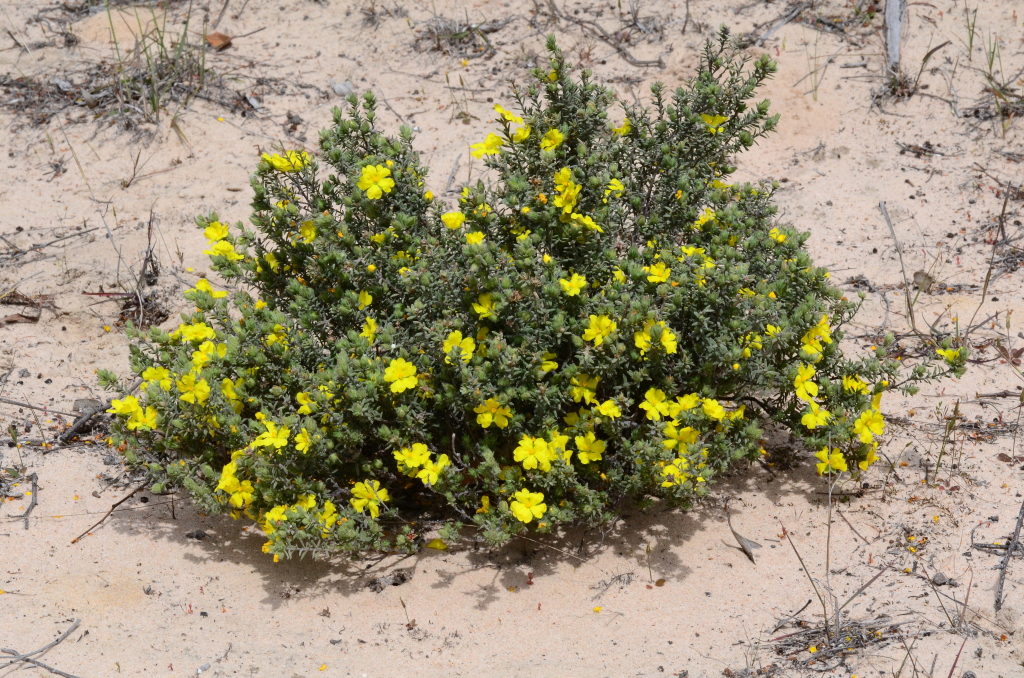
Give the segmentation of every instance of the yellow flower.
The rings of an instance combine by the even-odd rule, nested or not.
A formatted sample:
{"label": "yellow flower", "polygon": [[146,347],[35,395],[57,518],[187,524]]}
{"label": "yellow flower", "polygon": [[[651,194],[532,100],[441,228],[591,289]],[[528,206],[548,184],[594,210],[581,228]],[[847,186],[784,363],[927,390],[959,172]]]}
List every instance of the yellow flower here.
{"label": "yellow flower", "polygon": [[449,459],[447,455],[441,454],[436,461],[432,461],[428,460],[424,462],[421,470],[416,475],[426,486],[430,486],[437,482],[440,474],[445,467],[449,465]]}
{"label": "yellow flower", "polygon": [[232,244],[224,240],[220,240],[212,244],[208,250],[202,252],[212,257],[219,256],[223,256],[230,260],[235,261],[243,259],[243,255],[236,252]]}
{"label": "yellow flower", "polygon": [[804,364],[798,367],[798,374],[793,383],[796,390],[797,397],[806,401],[810,401],[813,397],[818,395],[819,390],[817,384],[811,380],[817,372],[813,366]]}
{"label": "yellow flower", "polygon": [[539,519],[547,512],[547,506],[543,502],[544,498],[544,494],[539,492],[533,493],[525,488],[515,493],[515,500],[511,502],[510,508],[514,516],[523,523],[529,523],[535,518]]}
{"label": "yellow flower", "polygon": [[364,482],[358,482],[353,486],[352,493],[351,504],[356,511],[363,512],[368,506],[372,518],[377,518],[379,515],[379,505],[383,502],[389,501],[390,497],[387,490],[380,487],[379,481],[375,480],[368,480]]}
{"label": "yellow flower", "polygon": [[564,167],[554,174],[554,181],[556,196],[553,200],[554,206],[560,208],[563,214],[572,214],[573,210],[582,187],[572,180],[572,172],[570,168]]}
{"label": "yellow flower", "polygon": [[361,311],[371,305],[373,301],[373,296],[367,291],[364,290],[359,292],[358,299],[358,304],[357,308]]}
{"label": "yellow flower", "polygon": [[266,343],[268,347],[280,342],[284,347],[288,347],[287,335],[287,331],[281,324],[275,324],[271,332],[268,336],[267,334]]}
{"label": "yellow flower", "polygon": [[[877,443],[873,443],[869,449],[867,454],[864,460],[858,463],[858,467],[862,470],[866,470],[879,459],[876,454],[877,447]],[[938,522],[937,516],[935,516],[935,522]]]}
{"label": "yellow flower", "polygon": [[546,151],[552,151],[558,148],[563,142],[565,137],[561,131],[556,128],[552,128],[547,131],[542,138],[540,145],[541,150]]}
{"label": "yellow flower", "polygon": [[765,334],[770,337],[777,336],[781,332],[781,328],[771,324],[768,324],[766,327]]}
{"label": "yellow flower", "polygon": [[832,344],[831,331],[827,315],[823,314],[818,324],[808,330],[802,338],[803,350],[811,356],[813,362],[820,360],[822,353],[824,349],[823,344]]}
{"label": "yellow flower", "polygon": [[624,119],[624,120],[621,126],[612,129],[613,136],[624,136],[628,134],[631,130],[631,124],[628,117]]}
{"label": "yellow flower", "polygon": [[194,367],[197,371],[214,357],[224,358],[227,351],[227,347],[226,343],[214,344],[210,341],[205,341],[200,346],[192,355],[192,362]]}
{"label": "yellow flower", "polygon": [[708,418],[719,421],[725,418],[726,414],[724,409],[716,399],[705,398],[702,403],[702,411]]}
{"label": "yellow flower", "polygon": [[523,119],[509,111],[501,106],[496,104],[494,107],[495,111],[505,120],[512,123],[521,124],[523,123]]}
{"label": "yellow flower", "polygon": [[499,154],[501,149],[504,144],[504,140],[499,135],[489,132],[484,142],[474,144],[470,146],[472,158],[481,158],[487,155]]}
{"label": "yellow flower", "polygon": [[787,236],[780,232],[778,228],[772,228],[769,232],[769,237],[779,243],[785,242]]}
{"label": "yellow flower", "polygon": [[465,234],[465,236],[468,245],[476,245],[482,243],[485,238],[485,234],[481,232],[472,232]]}
{"label": "yellow flower", "polygon": [[236,414],[240,414],[244,408],[244,406],[234,389],[241,387],[244,382],[244,378],[240,377],[234,382],[229,378],[224,378],[221,383],[221,389],[225,398],[232,402],[232,407]]}
{"label": "yellow flower", "polygon": [[492,423],[501,429],[506,428],[509,422],[508,417],[512,416],[512,411],[508,406],[503,406],[495,399],[489,398],[482,404],[472,410],[477,414],[476,420],[484,429],[488,428]]}
{"label": "yellow flower", "polygon": [[515,143],[521,143],[528,139],[531,133],[531,127],[527,125],[522,127],[518,129],[513,133],[512,138]]}
{"label": "yellow flower", "polygon": [[649,273],[647,280],[654,283],[659,283],[667,281],[671,275],[671,269],[666,266],[664,262],[660,262],[650,267],[644,267],[644,270]]}
{"label": "yellow flower", "polygon": [[317,230],[312,220],[302,222],[300,229],[300,235],[304,242],[310,243],[317,237]]}
{"label": "yellow flower", "polygon": [[580,214],[575,212],[571,214],[571,221],[575,224],[580,225],[586,228],[597,232],[604,233],[603,228],[593,220],[590,216]]}
{"label": "yellow flower", "polygon": [[514,460],[522,463],[524,469],[531,469],[538,468],[543,471],[548,472],[551,467],[550,463],[551,459],[546,441],[541,438],[536,438],[524,435],[514,451]]}
{"label": "yellow flower", "polygon": [[215,242],[227,238],[229,234],[229,230],[227,226],[217,221],[210,222],[204,230],[204,236],[209,240]]}
{"label": "yellow flower", "polygon": [[300,432],[295,437],[295,446],[296,450],[304,454],[309,450],[312,440],[306,428],[302,428]]}
{"label": "yellow flower", "polygon": [[548,451],[552,459],[557,459],[560,454],[562,458],[567,464],[570,462],[573,452],[568,448],[569,436],[561,434],[557,429],[550,432],[550,439],[548,442]]}
{"label": "yellow flower", "polygon": [[279,505],[264,514],[264,521],[261,526],[264,532],[268,535],[272,534],[281,522],[287,520],[287,512],[290,508],[285,505]]}
{"label": "yellow flower", "polygon": [[547,352],[543,354],[542,359],[541,370],[544,372],[549,372],[558,368],[558,363],[553,359],[557,357],[555,353]]}
{"label": "yellow flower", "polygon": [[883,416],[879,410],[873,409],[869,409],[861,414],[854,424],[854,431],[859,437],[862,442],[867,444],[872,443],[874,439],[872,434],[877,435],[883,435],[885,428],[885,421]]}
{"label": "yellow flower", "polygon": [[600,380],[600,376],[592,376],[582,373],[569,380],[573,387],[569,390],[575,402],[579,402],[583,399],[588,405],[593,402],[597,386]]}
{"label": "yellow flower", "polygon": [[821,408],[818,404],[812,401],[808,401],[809,409],[801,418],[802,424],[809,429],[814,429],[820,426],[826,425],[831,417],[831,413],[825,409]]}
{"label": "yellow flower", "polygon": [[264,258],[270,266],[273,272],[279,271],[279,263],[274,252],[267,252],[264,254]]}
{"label": "yellow flower", "polygon": [[582,290],[586,288],[587,282],[586,277],[575,273],[573,273],[570,279],[560,279],[559,283],[566,295],[571,297],[574,296],[578,296]]}
{"label": "yellow flower", "polygon": [[440,216],[447,229],[455,230],[461,227],[465,221],[465,214],[461,212],[448,212]]}
{"label": "yellow flower", "polygon": [[627,279],[625,273],[621,269],[617,268],[613,270],[613,276],[616,281],[621,284],[625,283]]}
{"label": "yellow flower", "polygon": [[410,447],[402,448],[392,454],[397,461],[400,472],[415,475],[416,469],[422,466],[429,461],[430,454],[426,445],[421,443],[415,443]]}
{"label": "yellow flower", "polygon": [[279,450],[287,446],[290,438],[290,428],[286,427],[279,427],[274,422],[265,420],[262,423],[267,430],[258,436],[251,444],[252,448],[267,447],[271,447]]}
{"label": "yellow flower", "polygon": [[372,199],[380,199],[384,193],[390,193],[395,184],[394,180],[390,178],[392,172],[388,168],[382,165],[367,165],[362,168],[360,178],[357,185],[359,189],[365,191],[367,198]]}
{"label": "yellow flower", "polygon": [[474,311],[479,315],[479,319],[482,320],[495,317],[495,304],[490,293],[486,293],[478,296],[478,303],[473,303],[472,306]]}
{"label": "yellow flower", "polygon": [[816,453],[815,456],[821,462],[816,464],[818,474],[845,472],[849,469],[845,459],[838,448],[833,448],[830,454],[828,446]]}
{"label": "yellow flower", "polygon": [[662,469],[661,474],[665,479],[660,486],[665,487],[669,487],[680,484],[686,481],[690,476],[683,472],[689,468],[689,462],[683,458],[675,458],[673,462]]}
{"label": "yellow flower", "polygon": [[871,405],[871,409],[878,410],[880,409],[880,402],[882,397],[884,393],[884,387],[888,387],[888,381],[884,380],[880,382],[880,385],[883,389],[874,394],[872,398]]}
{"label": "yellow flower", "polygon": [[476,514],[486,514],[490,512],[490,498],[486,495],[481,497],[481,507],[476,510]]}
{"label": "yellow flower", "polygon": [[459,349],[459,356],[464,363],[469,363],[476,348],[476,342],[470,337],[463,338],[461,331],[452,331],[443,344],[443,352],[446,354],[445,359],[446,364],[451,364],[450,354],[453,349]]}
{"label": "yellow flower", "polygon": [[250,481],[246,480],[238,482],[236,478],[236,487],[230,492],[230,496],[228,500],[229,504],[236,509],[240,509],[250,506],[253,500],[254,487]]}
{"label": "yellow flower", "polygon": [[369,343],[373,343],[377,329],[377,324],[374,318],[367,317],[362,327],[362,331],[358,335],[367,339]]}
{"label": "yellow flower", "polygon": [[602,455],[606,448],[606,442],[597,440],[593,432],[588,432],[584,435],[575,437],[575,442],[579,451],[577,456],[582,464],[587,464],[593,461],[601,461]]}
{"label": "yellow flower", "polygon": [[954,364],[957,359],[960,355],[961,349],[937,349],[936,353],[946,361],[950,365]]}
{"label": "yellow flower", "polygon": [[205,292],[209,294],[215,299],[226,297],[228,293],[225,291],[214,291],[208,279],[202,278],[196,282],[195,288],[187,291],[192,292],[198,291]]}
{"label": "yellow flower", "polygon": [[233,461],[225,465],[222,469],[222,473],[215,491],[218,490],[224,491],[229,494],[235,491],[239,486],[239,482],[236,476],[237,470],[237,464]]}
{"label": "yellow flower", "polygon": [[386,238],[386,233],[381,233],[370,236],[370,240],[374,243],[379,245],[384,243]]}
{"label": "yellow flower", "polygon": [[617,323],[607,316],[603,315],[589,315],[589,327],[583,332],[583,339],[586,341],[593,341],[595,346],[600,346],[606,338],[610,336],[617,328]]}
{"label": "yellow flower", "polygon": [[663,321],[648,321],[640,332],[634,333],[634,343],[644,356],[651,349],[652,341],[652,336],[651,331],[655,328],[660,329],[660,337],[659,341],[667,354],[672,354],[677,352],[677,336],[667,327]]}
{"label": "yellow flower", "polygon": [[678,397],[673,401],[668,401],[668,416],[675,419],[681,412],[693,410],[701,404],[701,398],[697,393],[692,393],[687,395]]}
{"label": "yellow flower", "polygon": [[418,380],[416,367],[411,363],[402,358],[398,358],[390,361],[389,366],[386,368],[384,376],[385,381],[391,384],[390,390],[394,393],[400,393],[417,386]]}
{"label": "yellow flower", "polygon": [[668,449],[677,449],[682,450],[684,444],[692,444],[696,442],[698,438],[699,432],[689,426],[680,428],[675,422],[670,422],[666,427],[664,432],[666,437],[662,444]]}
{"label": "yellow flower", "polygon": [[625,188],[620,179],[614,178],[610,180],[604,193],[604,202],[607,203],[609,196],[616,198],[620,198]]}
{"label": "yellow flower", "polygon": [[664,415],[668,415],[669,411],[669,405],[666,401],[666,394],[662,390],[655,388],[651,388],[646,391],[644,401],[638,406],[646,412],[647,419],[655,421],[659,421]]}
{"label": "yellow flower", "polygon": [[843,386],[845,391],[850,392],[859,392],[867,395],[869,389],[867,383],[858,375],[849,376],[845,375],[843,377]]}
{"label": "yellow flower", "polygon": [[434,194],[430,191],[426,191],[424,194],[424,199],[428,201],[432,201],[434,198]]}
{"label": "yellow flower", "polygon": [[127,423],[128,430],[152,430],[157,427],[158,419],[158,413],[155,407],[149,406],[144,411],[140,408],[135,410]]}
{"label": "yellow flower", "polygon": [[202,404],[208,399],[210,392],[210,388],[206,380],[202,379],[197,382],[194,373],[190,372],[185,375],[176,381],[176,386],[181,393],[180,400],[195,404]]}
{"label": "yellow flower", "polygon": [[608,399],[596,407],[595,410],[601,415],[612,419],[619,418],[622,413],[620,407],[616,404],[614,400]]}
{"label": "yellow flower", "polygon": [[701,118],[708,127],[709,131],[713,136],[724,130],[723,123],[728,122],[728,118],[723,116],[710,116],[705,114],[701,114]]}
{"label": "yellow flower", "polygon": [[760,335],[753,333],[748,333],[744,339],[744,347],[742,355],[745,358],[750,358],[753,350],[763,348]]}
{"label": "yellow flower", "polygon": [[262,154],[262,158],[269,163],[276,170],[283,172],[292,172],[300,170],[310,162],[309,154],[304,151],[296,151],[292,150],[286,152],[284,157],[276,153],[272,155],[266,153]]}
{"label": "yellow flower", "polygon": [[169,391],[172,384],[170,377],[170,373],[167,369],[162,367],[152,366],[143,371],[141,376],[144,380],[142,386],[144,390],[150,383],[158,383],[161,389],[165,391]]}

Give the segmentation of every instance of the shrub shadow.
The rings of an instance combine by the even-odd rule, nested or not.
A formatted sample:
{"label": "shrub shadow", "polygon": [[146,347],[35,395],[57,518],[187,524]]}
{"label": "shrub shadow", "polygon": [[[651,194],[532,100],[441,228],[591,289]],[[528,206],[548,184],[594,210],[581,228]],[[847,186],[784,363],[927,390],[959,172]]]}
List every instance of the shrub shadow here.
{"label": "shrub shadow", "polygon": [[144,518],[138,510],[114,513],[107,521],[107,529],[177,544],[185,550],[183,561],[196,565],[227,561],[247,567],[260,578],[265,594],[263,602],[275,610],[292,598],[321,598],[330,594],[348,597],[367,590],[373,580],[402,569],[433,570],[437,579],[430,587],[450,590],[462,577],[493,569],[493,575],[487,583],[473,583],[463,594],[473,599],[475,609],[486,610],[498,600],[499,589],[516,591],[531,586],[531,582],[556,575],[561,567],[594,565],[605,556],[626,556],[634,563],[622,571],[590,573],[595,600],[617,586],[648,577],[646,569],[671,582],[685,582],[694,572],[680,556],[702,531],[719,531],[726,546],[738,548],[726,526],[726,505],[730,503],[735,528],[742,534],[750,516],[745,516],[743,497],[757,494],[781,509],[799,498],[804,505],[825,504],[824,485],[805,458],[790,469],[776,473],[763,464],[751,464],[719,477],[707,496],[688,510],[669,508],[660,503],[644,508],[629,504],[620,505],[620,517],[601,529],[569,528],[556,535],[531,535],[515,538],[501,548],[488,549],[471,526],[464,531],[465,546],[454,546],[445,552],[425,548],[414,554],[381,555],[354,560],[341,556],[325,559],[296,558],[275,563],[261,548],[266,538],[252,525],[223,516],[202,515],[188,500],[176,500],[173,518],[167,498],[140,493],[134,500],[138,506],[144,496],[157,504]]}

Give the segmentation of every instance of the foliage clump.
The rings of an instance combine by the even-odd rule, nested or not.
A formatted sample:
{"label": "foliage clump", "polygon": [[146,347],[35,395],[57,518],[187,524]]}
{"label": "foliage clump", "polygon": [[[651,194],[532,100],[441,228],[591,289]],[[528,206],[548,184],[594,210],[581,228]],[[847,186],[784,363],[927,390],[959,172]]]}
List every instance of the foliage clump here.
{"label": "foliage clump", "polygon": [[750,104],[758,86],[776,70],[767,56],[750,63],[731,55],[725,29],[705,49],[695,78],[673,93],[654,85],[650,107],[624,106],[617,123],[608,115],[614,96],[583,71],[577,78],[552,41],[549,69],[534,71],[530,85],[512,88],[513,111],[497,106],[499,129],[470,149],[488,165],[490,181],[464,187],[452,206],[431,194],[408,127],[394,139],[377,130],[374,96],[350,97],[347,115],[336,109],[333,127],[321,133],[319,160],[300,152],[264,156],[254,176],[251,227],[230,229],[213,215],[201,219],[214,269],[239,290],[228,294],[203,279],[185,295],[196,307],[172,333],[153,328],[132,347],[132,370],[144,380],[140,396],[127,395],[113,403],[120,420],[115,438],[130,462],[146,467],[158,487],[183,486],[206,511],[232,512],[260,522],[272,554],[415,548],[426,524],[452,539],[470,522],[494,545],[530,528],[545,533],[570,523],[606,523],[622,499],[687,506],[730,466],[762,455],[762,426],[771,421],[824,454],[827,471],[867,469],[885,427],[878,403],[884,391],[962,368],[964,356],[951,347],[947,369],[919,366],[900,384],[898,363],[881,346],[874,355],[852,361],[840,351],[841,328],[855,311],[804,249],[807,235],[776,222],[771,185],[731,184],[732,158],[777,126],[767,101]]}

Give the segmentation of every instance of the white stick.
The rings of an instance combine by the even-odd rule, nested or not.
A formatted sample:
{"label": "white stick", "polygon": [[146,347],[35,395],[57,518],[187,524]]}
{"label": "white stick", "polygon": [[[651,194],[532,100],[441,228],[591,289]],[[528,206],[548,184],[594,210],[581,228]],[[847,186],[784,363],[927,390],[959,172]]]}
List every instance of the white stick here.
{"label": "white stick", "polygon": [[906,14],[907,0],[886,0],[885,14],[886,40],[886,54],[888,71],[893,75],[898,75],[900,71],[900,45],[904,20]]}

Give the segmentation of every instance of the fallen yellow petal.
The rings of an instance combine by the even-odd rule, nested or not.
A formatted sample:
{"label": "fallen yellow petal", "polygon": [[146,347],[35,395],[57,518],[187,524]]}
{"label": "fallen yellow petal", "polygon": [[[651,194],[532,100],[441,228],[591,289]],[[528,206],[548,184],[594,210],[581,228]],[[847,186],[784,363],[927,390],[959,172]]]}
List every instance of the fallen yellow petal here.
{"label": "fallen yellow petal", "polygon": [[596,613],[600,613],[602,609],[601,605],[596,607],[594,607],[593,610]]}
{"label": "fallen yellow petal", "polygon": [[442,540],[437,537],[424,545],[428,548],[439,550],[444,550],[448,549],[448,545]]}

